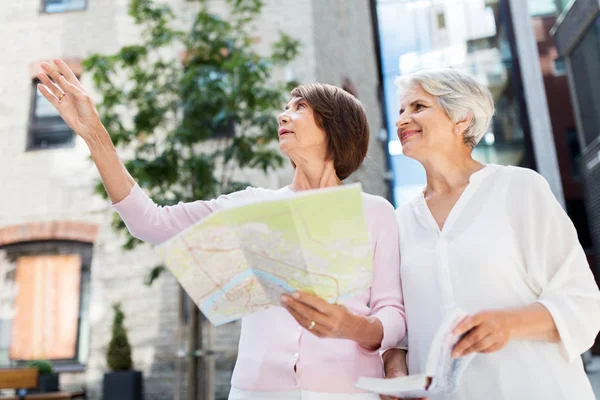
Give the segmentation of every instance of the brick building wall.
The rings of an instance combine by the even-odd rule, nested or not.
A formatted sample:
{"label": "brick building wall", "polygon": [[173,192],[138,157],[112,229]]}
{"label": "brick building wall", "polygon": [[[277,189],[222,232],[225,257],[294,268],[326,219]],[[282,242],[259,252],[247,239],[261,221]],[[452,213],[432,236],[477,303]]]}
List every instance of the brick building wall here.
{"label": "brick building wall", "polygon": [[[127,253],[120,248],[124,240],[109,227],[113,212],[108,202],[93,194],[93,186],[98,177],[85,144],[77,138],[71,146],[49,150],[25,151],[32,98],[32,78],[39,62],[57,57],[82,60],[94,53],[113,53],[123,46],[135,42],[138,33],[127,15],[127,0],[88,0],[87,10],[49,15],[40,13],[40,0],[21,0],[0,6],[0,32],[5,50],[0,63],[0,74],[5,77],[0,84],[0,219],[0,251],[9,244],[33,241],[71,240],[94,243],[91,265],[89,320],[90,327],[89,346],[84,369],[61,373],[61,384],[64,389],[76,389],[85,386],[92,400],[99,399],[102,377],[106,370],[105,351],[109,341],[113,314],[111,304],[120,302],[126,316],[125,323],[133,349],[134,366],[144,372],[146,399],[174,398],[181,382],[186,379],[178,353],[183,347],[183,336],[178,326],[178,285],[167,273],[151,287],[143,285],[148,272],[158,261],[150,246],[143,245]],[[339,85],[347,78],[354,86],[369,115],[372,137],[368,162],[349,181],[361,181],[366,191],[385,196],[387,191],[383,176],[385,169],[385,158],[376,136],[381,126],[381,108],[377,98],[377,73],[368,0],[327,1],[330,7],[320,0],[269,0],[256,26],[259,50],[266,51],[280,30],[303,41],[301,55],[286,68],[276,71],[275,77],[296,79],[301,82],[319,81]],[[215,382],[218,398],[225,398],[239,338],[239,325],[235,323],[216,329],[217,371]],[[269,176],[253,171],[244,172],[254,185],[275,188],[290,183],[292,176],[291,168],[287,167]],[[184,22],[194,8],[194,3],[183,0],[169,0]],[[223,0],[210,0],[211,7],[218,12],[227,13]],[[81,78],[84,87],[93,88],[90,79],[83,70]]]}

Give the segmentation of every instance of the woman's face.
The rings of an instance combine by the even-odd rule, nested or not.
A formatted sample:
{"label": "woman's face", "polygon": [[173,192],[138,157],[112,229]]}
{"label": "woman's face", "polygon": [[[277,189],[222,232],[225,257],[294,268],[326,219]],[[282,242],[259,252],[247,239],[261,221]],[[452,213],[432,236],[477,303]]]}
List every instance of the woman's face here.
{"label": "woman's face", "polygon": [[326,135],[325,131],[317,126],[314,116],[313,110],[310,106],[307,101],[299,97],[293,97],[287,104],[283,113],[278,116],[278,126],[279,146],[282,153],[291,158],[297,156],[304,157],[316,155],[325,159],[326,153]]}
{"label": "woman's face", "polygon": [[422,160],[439,150],[451,145],[458,135],[452,135],[455,125],[438,103],[435,97],[423,90],[421,86],[415,86],[405,91],[400,100],[400,107],[399,118],[396,123],[398,136],[402,144],[403,154],[413,159]]}

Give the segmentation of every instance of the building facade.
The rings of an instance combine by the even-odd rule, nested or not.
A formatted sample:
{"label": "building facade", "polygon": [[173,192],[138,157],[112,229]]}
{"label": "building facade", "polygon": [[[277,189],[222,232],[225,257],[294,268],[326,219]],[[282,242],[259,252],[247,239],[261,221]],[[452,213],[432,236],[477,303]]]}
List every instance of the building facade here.
{"label": "building facade", "polygon": [[[187,331],[180,307],[180,290],[175,280],[167,274],[149,287],[143,284],[151,268],[158,263],[150,246],[143,245],[130,252],[121,249],[124,239],[109,226],[113,215],[111,205],[92,192],[98,177],[85,144],[64,126],[57,114],[35,91],[35,78],[40,62],[57,57],[66,59],[88,89],[93,89],[92,81],[80,63],[93,53],[112,54],[125,45],[135,43],[139,33],[127,13],[128,0],[24,0],[0,6],[0,27],[5,53],[0,63],[0,73],[7,78],[0,83],[0,178],[2,193],[0,200],[0,367],[15,365],[32,358],[49,358],[60,373],[61,387],[66,390],[86,389],[90,399],[101,399],[101,382],[107,370],[105,352],[110,338],[114,303],[121,303],[132,348],[135,368],[144,372],[146,399],[185,398],[186,384]],[[276,71],[276,78],[291,78],[303,83],[317,81],[343,86],[357,95],[367,110],[372,134],[369,155],[362,168],[347,180],[361,182],[365,191],[388,197],[386,150],[380,134],[383,127],[379,76],[371,10],[368,0],[293,1],[289,0],[268,0],[256,24],[257,48],[266,50],[280,30],[302,41],[301,55],[284,69]],[[229,380],[236,355],[239,325],[232,323],[211,332],[209,364],[214,366],[211,392],[218,398],[227,398]],[[254,185],[273,188],[284,186],[291,181],[293,171],[288,167],[267,176],[250,170],[247,177]],[[197,4],[185,0],[169,0],[182,23],[189,23]],[[209,0],[215,12],[228,13],[225,0]]]}
{"label": "building facade", "polygon": [[[577,136],[573,140],[578,146],[580,153],[576,166],[584,193],[585,203],[583,210],[587,215],[591,243],[595,250],[589,253],[591,261],[595,263],[594,272],[598,283],[600,281],[600,118],[600,4],[597,0],[574,0],[569,2],[563,1],[557,4],[561,15],[551,31],[559,55],[564,59],[570,90],[570,98],[573,104]],[[600,354],[600,346],[596,345],[596,352]]]}
{"label": "building facade", "polygon": [[[395,0],[376,0],[381,40],[382,67],[388,131],[394,133],[399,108],[394,78],[423,68],[450,67],[464,70],[489,87],[497,108],[488,131],[473,152],[475,158],[481,162],[520,166],[537,170],[547,179],[555,195],[573,221],[593,272],[599,282],[600,210],[600,118],[600,93],[596,86],[600,85],[600,18],[598,0]],[[390,133],[389,142],[395,206],[399,205],[420,193],[425,183],[424,169],[418,163],[404,156],[398,138]],[[598,342],[593,351],[600,354],[600,347]]]}

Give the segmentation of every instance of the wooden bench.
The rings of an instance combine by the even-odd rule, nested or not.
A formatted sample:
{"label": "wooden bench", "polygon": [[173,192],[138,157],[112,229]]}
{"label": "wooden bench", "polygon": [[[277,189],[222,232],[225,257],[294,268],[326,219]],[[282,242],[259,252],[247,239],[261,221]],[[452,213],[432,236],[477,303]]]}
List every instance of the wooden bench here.
{"label": "wooden bench", "polygon": [[[36,389],[38,386],[39,372],[37,368],[15,368],[13,369],[0,369],[0,389]],[[60,392],[28,394],[22,396],[4,397],[0,397],[0,400],[65,400],[79,398],[85,398],[85,392],[81,391],[75,392]]]}

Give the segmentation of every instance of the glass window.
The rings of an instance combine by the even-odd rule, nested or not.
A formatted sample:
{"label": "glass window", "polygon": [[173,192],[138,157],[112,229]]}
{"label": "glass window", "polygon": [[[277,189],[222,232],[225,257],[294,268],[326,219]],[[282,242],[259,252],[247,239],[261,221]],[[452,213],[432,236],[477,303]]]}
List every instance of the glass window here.
{"label": "glass window", "polygon": [[474,158],[487,163],[529,166],[524,129],[522,125],[521,87],[513,70],[513,56],[510,41],[510,16],[506,0],[426,0],[378,0],[377,10],[380,33],[381,53],[389,137],[389,150],[393,174],[394,200],[396,207],[413,197],[423,189],[426,178],[422,165],[402,155],[402,149],[396,134],[396,123],[399,107],[394,80],[396,76],[413,72],[423,68],[442,67],[452,67],[466,71],[488,86],[494,97],[497,110],[488,131],[474,151]]}
{"label": "glass window", "polygon": [[84,10],[86,7],[86,0],[42,0],[43,4],[43,11],[46,13],[57,13],[71,11]]}
{"label": "glass window", "polygon": [[573,172],[573,177],[576,181],[580,180],[580,173],[579,160],[581,153],[577,132],[575,128],[571,128],[566,130],[566,135],[569,153],[570,164]]}
{"label": "glass window", "polygon": [[559,12],[563,12],[565,10],[570,7],[571,3],[572,3],[576,0],[555,0],[558,8]]}
{"label": "glass window", "polygon": [[572,68],[573,78],[580,117],[582,125],[584,140],[584,146],[586,146],[600,136],[600,79],[597,78],[600,76],[600,17],[598,17],[585,34],[582,39],[575,47],[569,56],[570,61]]}
{"label": "glass window", "polygon": [[73,144],[74,133],[64,121],[52,104],[49,103],[37,89],[38,81],[34,81],[32,88],[33,94],[31,118],[29,126],[29,137],[27,150],[33,150],[62,147]]}
{"label": "glass window", "polygon": [[566,74],[566,65],[565,61],[563,57],[559,57],[555,59],[554,60],[554,75],[557,76],[562,76]]}
{"label": "glass window", "polygon": [[49,359],[57,366],[81,365],[86,363],[89,350],[89,312],[90,270],[92,251],[92,244],[73,242],[49,242],[22,243],[6,246],[0,251],[0,288],[4,288],[4,295],[0,297],[2,309],[0,316],[0,368],[17,364],[23,361],[35,359]]}
{"label": "glass window", "polygon": [[557,13],[557,5],[555,0],[527,0],[528,8],[531,16],[536,16],[552,14]]}

